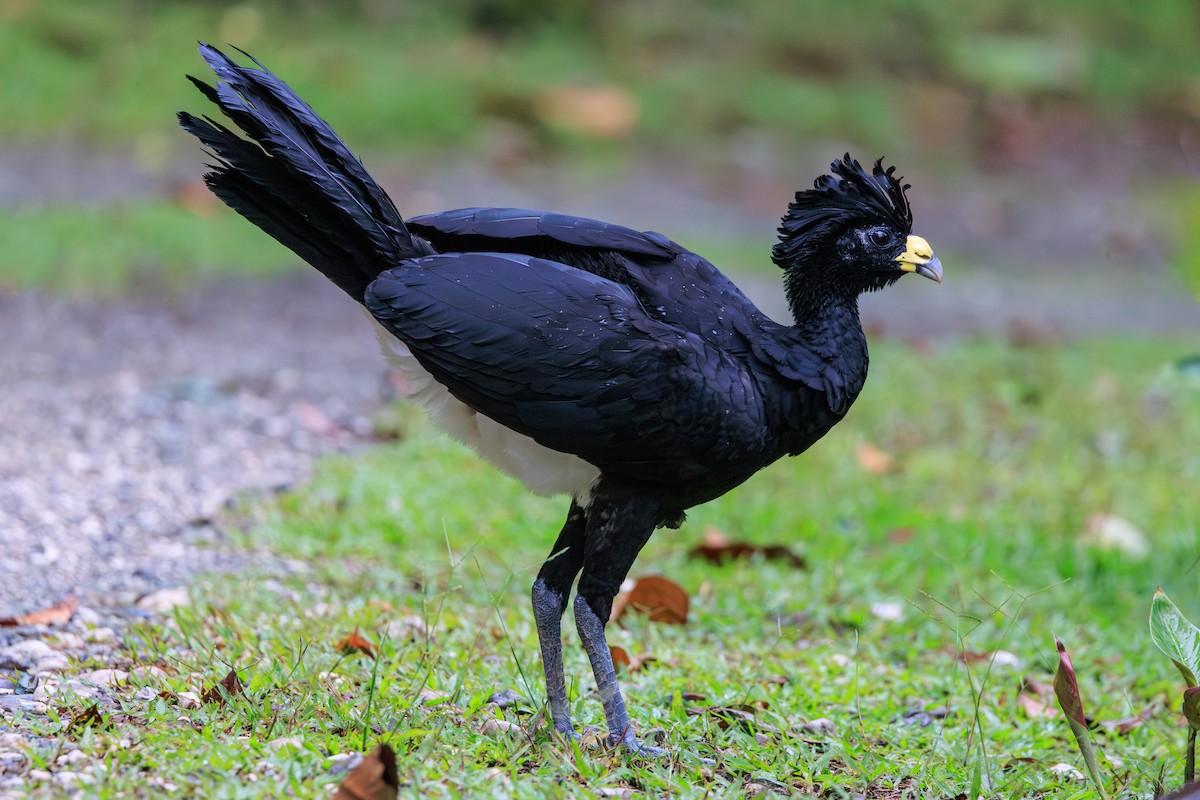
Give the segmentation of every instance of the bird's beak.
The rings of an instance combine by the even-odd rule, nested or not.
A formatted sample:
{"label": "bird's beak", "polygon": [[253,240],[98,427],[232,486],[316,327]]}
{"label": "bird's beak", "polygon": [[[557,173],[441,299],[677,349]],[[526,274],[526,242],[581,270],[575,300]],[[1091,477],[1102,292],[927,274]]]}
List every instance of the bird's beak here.
{"label": "bird's beak", "polygon": [[929,244],[924,238],[916,235],[910,235],[907,239],[905,252],[894,260],[899,264],[899,269],[905,272],[913,272],[940,283],[942,282],[942,265]]}

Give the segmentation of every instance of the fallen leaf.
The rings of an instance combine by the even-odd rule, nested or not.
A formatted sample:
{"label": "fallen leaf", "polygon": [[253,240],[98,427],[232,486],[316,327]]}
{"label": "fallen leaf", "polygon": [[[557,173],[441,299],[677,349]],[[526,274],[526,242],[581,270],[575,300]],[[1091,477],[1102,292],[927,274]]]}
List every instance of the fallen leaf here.
{"label": "fallen leaf", "polygon": [[204,691],[201,695],[201,702],[207,704],[211,703],[224,704],[227,698],[241,694],[243,689],[235,668],[231,669],[227,675],[217,684]]}
{"label": "fallen leaf", "polygon": [[702,543],[688,553],[690,557],[703,559],[718,565],[737,559],[744,559],[756,555],[761,555],[767,560],[776,560],[785,561],[794,568],[805,569],[807,564],[804,558],[796,554],[788,547],[781,545],[769,545],[763,546],[741,541],[734,541],[721,531],[711,526],[705,530]]}
{"label": "fallen leaf", "polygon": [[377,656],[377,648],[365,638],[361,636],[357,628],[352,633],[338,641],[335,646],[339,651],[348,656],[358,654],[364,655],[375,660]]}
{"label": "fallen leaf", "polygon": [[755,716],[757,709],[753,706],[746,704],[740,704],[733,706],[688,707],[685,712],[689,716],[708,716],[714,719],[718,727],[722,729],[727,729],[735,724],[749,731],[762,731],[768,733],[779,733],[778,729],[757,720]]}
{"label": "fallen leaf", "polygon": [[1028,717],[1032,719],[1045,718],[1056,718],[1059,714],[1058,709],[1035,694],[1023,688],[1016,697],[1017,704],[1022,707]]}
{"label": "fallen leaf", "polygon": [[916,530],[910,527],[902,527],[891,529],[887,535],[887,539],[890,544],[905,544],[914,538]]}
{"label": "fallen leaf", "polygon": [[193,180],[179,183],[172,188],[172,200],[186,210],[198,216],[210,216],[220,204],[204,182],[200,180]]}
{"label": "fallen leaf", "polygon": [[624,670],[630,673],[635,672],[647,665],[656,661],[655,657],[650,655],[630,656],[628,652],[623,648],[619,646],[610,646],[610,651],[615,668]]}
{"label": "fallen leaf", "polygon": [[628,135],[637,123],[638,111],[636,100],[622,88],[609,85],[596,86],[560,86],[551,88],[538,97],[534,108],[541,121],[551,126],[575,133],[606,139],[617,139]]}
{"label": "fallen leaf", "polygon": [[494,736],[500,734],[517,733],[521,733],[519,726],[514,723],[502,719],[494,718],[489,718],[482,723],[480,731],[483,735]]}
{"label": "fallen leaf", "polygon": [[1156,706],[1152,705],[1136,715],[1116,720],[1102,720],[1098,722],[1099,726],[1108,731],[1119,734],[1124,734],[1142,725],[1151,718],[1156,710]]}
{"label": "fallen leaf", "polygon": [[293,404],[293,412],[299,424],[305,429],[319,436],[330,436],[338,430],[338,425],[319,407],[307,401],[301,400]]}
{"label": "fallen leaf", "polygon": [[70,594],[62,600],[46,608],[36,610],[10,617],[0,618],[0,627],[12,627],[30,625],[59,625],[67,623],[71,618],[78,607],[78,602],[74,594]]}
{"label": "fallen leaf", "polygon": [[106,721],[104,716],[100,710],[98,704],[93,703],[85,708],[77,714],[73,715],[67,725],[66,730],[69,732],[77,728],[96,726],[99,727],[104,725]]}
{"label": "fallen leaf", "polygon": [[366,756],[360,764],[352,770],[342,782],[333,796],[333,800],[395,800],[398,796],[399,782],[394,750],[387,744],[380,744],[376,749]]}
{"label": "fallen leaf", "polygon": [[646,576],[635,581],[630,591],[619,596],[614,603],[610,617],[610,621],[619,619],[629,607],[648,615],[650,621],[674,624],[682,624],[686,622],[689,605],[689,595],[677,584],[660,576]]}
{"label": "fallen leaf", "polygon": [[869,443],[863,442],[858,445],[856,451],[856,457],[859,464],[866,471],[874,475],[881,475],[888,474],[894,471],[896,466],[894,457],[889,453],[876,446]]}
{"label": "fallen leaf", "polygon": [[626,650],[620,646],[610,645],[610,653],[611,659],[615,668],[623,668],[628,669],[631,663],[631,659]]}

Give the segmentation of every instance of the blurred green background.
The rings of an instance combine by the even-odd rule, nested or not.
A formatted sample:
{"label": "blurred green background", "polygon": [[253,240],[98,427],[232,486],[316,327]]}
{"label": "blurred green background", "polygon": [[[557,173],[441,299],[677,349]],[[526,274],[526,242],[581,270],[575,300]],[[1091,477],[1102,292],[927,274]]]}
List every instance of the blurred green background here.
{"label": "blurred green background", "polygon": [[[175,110],[205,106],[182,75],[203,73],[194,40],[245,47],[287,80],[350,142],[410,215],[456,205],[512,203],[554,207],[662,230],[732,269],[769,270],[765,249],[787,199],[847,148],[864,160],[885,154],[913,183],[918,225],[961,276],[975,267],[1025,269],[1036,275],[1101,266],[1114,275],[1149,267],[1162,281],[1146,285],[1156,300],[1200,287],[1198,223],[1200,154],[1194,135],[1200,116],[1200,22],[1195,4],[1179,0],[1149,3],[982,0],[973,3],[740,0],[450,0],[446,2],[113,2],[0,0],[0,236],[0,285],[115,293],[132,284],[174,286],[199,273],[275,273],[295,260],[211,202],[197,182],[202,156],[174,123]],[[1167,318],[1187,324],[1184,306],[1170,306]]]}

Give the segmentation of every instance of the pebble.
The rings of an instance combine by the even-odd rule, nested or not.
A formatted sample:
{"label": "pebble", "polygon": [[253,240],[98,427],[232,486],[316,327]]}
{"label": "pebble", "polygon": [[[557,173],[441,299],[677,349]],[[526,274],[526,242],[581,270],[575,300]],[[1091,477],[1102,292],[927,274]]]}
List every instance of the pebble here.
{"label": "pebble", "polygon": [[494,693],[488,698],[487,703],[495,705],[502,709],[524,705],[529,705],[527,700],[513,689],[506,689]]}
{"label": "pebble", "polygon": [[837,734],[837,726],[833,721],[827,718],[816,718],[806,721],[800,726],[802,731],[808,733],[826,736],[831,736]]}
{"label": "pebble", "polygon": [[44,642],[37,639],[27,639],[0,649],[0,669],[16,669],[30,671],[40,659],[50,655],[54,652],[50,646]]}
{"label": "pebble", "polygon": [[35,673],[49,673],[60,672],[68,668],[69,664],[69,660],[66,655],[59,652],[52,652],[42,657],[40,657],[31,671]]}
{"label": "pebble", "polygon": [[519,726],[511,722],[502,719],[490,718],[483,722],[481,729],[481,734],[492,736],[500,734],[506,734],[515,732],[519,732]]}
{"label": "pebble", "polygon": [[140,609],[154,613],[165,613],[175,608],[191,605],[190,593],[186,587],[179,586],[160,590],[150,593],[137,600],[136,607]]}
{"label": "pebble", "polygon": [[410,615],[391,621],[384,626],[383,633],[385,638],[395,641],[418,641],[432,638],[430,630],[422,617],[415,615]]}
{"label": "pebble", "polygon": [[91,671],[78,676],[78,680],[86,684],[92,684],[96,686],[118,686],[127,682],[129,678],[129,672],[123,670],[110,668],[104,668]]}

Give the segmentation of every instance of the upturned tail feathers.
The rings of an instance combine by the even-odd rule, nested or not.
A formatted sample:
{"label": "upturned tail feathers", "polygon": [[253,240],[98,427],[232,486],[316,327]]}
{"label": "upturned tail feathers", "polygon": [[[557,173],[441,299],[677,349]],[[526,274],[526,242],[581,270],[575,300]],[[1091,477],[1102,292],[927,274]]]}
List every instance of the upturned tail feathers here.
{"label": "upturned tail feathers", "polygon": [[189,80],[253,141],[247,141],[216,121],[181,112],[177,115],[183,128],[201,141],[218,160],[204,179],[221,200],[305,260],[361,303],[366,287],[381,272],[403,260],[433,253],[428,244],[410,234],[394,204],[336,133],[290,87],[245,52],[258,69],[239,66],[217,49],[201,42],[199,52],[219,79],[215,88],[189,75]]}

